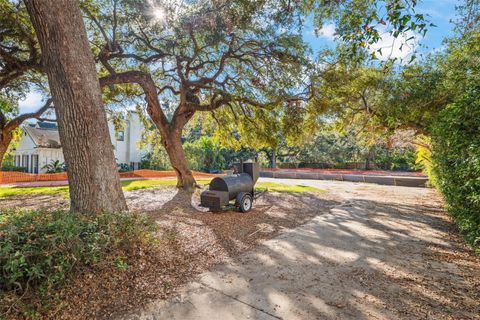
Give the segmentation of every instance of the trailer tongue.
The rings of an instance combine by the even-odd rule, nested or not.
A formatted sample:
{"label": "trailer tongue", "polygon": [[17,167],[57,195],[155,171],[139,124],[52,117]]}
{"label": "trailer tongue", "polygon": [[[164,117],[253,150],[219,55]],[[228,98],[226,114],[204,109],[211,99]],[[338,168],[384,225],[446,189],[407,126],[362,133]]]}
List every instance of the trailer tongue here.
{"label": "trailer tongue", "polygon": [[258,197],[262,193],[255,193],[254,188],[259,176],[259,164],[255,162],[246,162],[244,163],[235,164],[236,174],[214,178],[210,183],[209,189],[201,193],[201,206],[209,208],[212,211],[219,211],[230,205],[230,201],[235,200],[235,206],[238,207],[241,212],[248,212],[252,207],[254,199]]}

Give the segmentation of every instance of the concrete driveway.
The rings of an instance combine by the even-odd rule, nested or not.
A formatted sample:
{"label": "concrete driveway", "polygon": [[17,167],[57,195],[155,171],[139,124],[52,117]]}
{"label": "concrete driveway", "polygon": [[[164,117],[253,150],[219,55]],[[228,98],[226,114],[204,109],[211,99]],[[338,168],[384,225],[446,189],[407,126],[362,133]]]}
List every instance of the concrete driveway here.
{"label": "concrete driveway", "polygon": [[329,191],[322,196],[333,203],[328,210],[323,209],[311,222],[292,230],[287,230],[276,238],[264,242],[253,250],[245,253],[227,264],[217,266],[182,289],[178,296],[168,301],[157,301],[120,319],[360,319],[480,319],[480,261],[463,244],[442,208],[442,201],[434,189],[398,187],[346,182],[280,179],[266,179],[261,180],[315,186]]}

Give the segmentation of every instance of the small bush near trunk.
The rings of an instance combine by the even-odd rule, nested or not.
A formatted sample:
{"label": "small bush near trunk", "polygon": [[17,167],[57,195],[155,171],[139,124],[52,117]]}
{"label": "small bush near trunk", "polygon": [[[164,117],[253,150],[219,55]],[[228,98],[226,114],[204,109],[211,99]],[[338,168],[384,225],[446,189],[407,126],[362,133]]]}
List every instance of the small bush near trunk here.
{"label": "small bush near trunk", "polygon": [[69,278],[80,272],[110,264],[122,269],[128,268],[128,258],[133,251],[155,245],[153,235],[155,228],[143,215],[131,213],[105,213],[95,216],[72,214],[66,211],[18,210],[0,210],[0,315],[19,314],[29,317],[42,312],[54,305],[56,289]]}

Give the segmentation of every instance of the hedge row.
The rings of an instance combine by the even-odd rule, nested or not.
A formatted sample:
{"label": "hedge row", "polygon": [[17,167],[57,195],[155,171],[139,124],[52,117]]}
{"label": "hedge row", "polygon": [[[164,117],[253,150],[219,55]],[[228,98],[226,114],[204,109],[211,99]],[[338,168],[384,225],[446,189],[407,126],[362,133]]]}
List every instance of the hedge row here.
{"label": "hedge row", "polygon": [[472,82],[469,87],[465,89],[464,95],[454,103],[449,105],[441,111],[433,129],[432,139],[433,147],[433,168],[437,184],[444,196],[449,212],[455,220],[466,240],[480,253],[480,85]]}

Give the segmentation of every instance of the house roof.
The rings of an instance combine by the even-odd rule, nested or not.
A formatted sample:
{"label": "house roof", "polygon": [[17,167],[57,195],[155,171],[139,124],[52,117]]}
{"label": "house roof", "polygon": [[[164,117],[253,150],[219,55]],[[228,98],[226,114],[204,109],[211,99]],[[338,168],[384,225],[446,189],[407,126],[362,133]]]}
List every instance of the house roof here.
{"label": "house roof", "polygon": [[42,129],[50,129],[57,130],[57,124],[54,122],[46,122],[44,121],[40,122],[41,121],[37,122],[36,127]]}
{"label": "house roof", "polygon": [[24,129],[29,135],[37,146],[37,147],[48,148],[61,148],[60,140],[58,131],[56,128],[52,129],[48,129],[39,127],[25,126]]}

